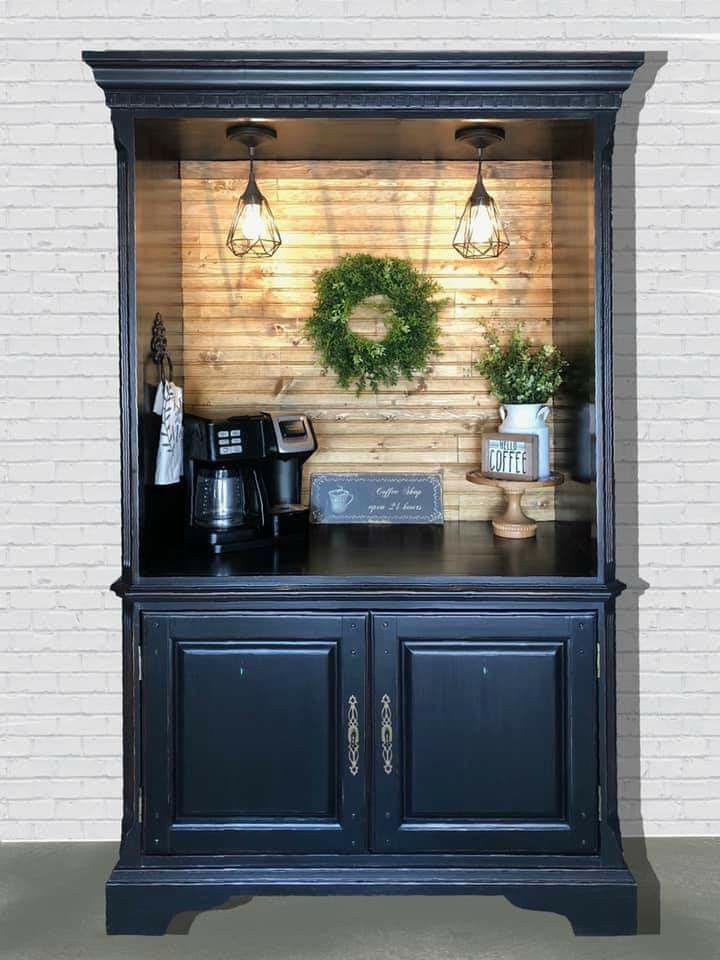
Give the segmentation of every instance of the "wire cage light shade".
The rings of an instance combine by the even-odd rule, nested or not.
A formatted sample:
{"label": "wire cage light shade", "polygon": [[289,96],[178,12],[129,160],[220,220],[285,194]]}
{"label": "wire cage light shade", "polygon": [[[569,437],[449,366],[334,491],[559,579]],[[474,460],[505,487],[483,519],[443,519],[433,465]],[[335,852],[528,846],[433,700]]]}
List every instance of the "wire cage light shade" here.
{"label": "wire cage light shade", "polygon": [[475,186],[461,216],[453,238],[453,247],[466,259],[485,259],[498,257],[510,244],[495,201],[488,193],[483,182],[482,173],[482,150],[490,144],[504,139],[504,132],[501,128],[471,127],[459,129],[456,133],[456,139],[469,141],[478,151],[478,170]]}
{"label": "wire cage light shade", "polygon": [[240,257],[248,254],[260,257],[271,257],[280,246],[282,241],[269,204],[257,187],[248,195],[248,190],[255,185],[253,179],[239,200],[235,212],[227,238],[227,245],[234,255]]}
{"label": "wire cage light shade", "polygon": [[465,259],[480,259],[498,257],[510,244],[504,227],[500,219],[497,207],[492,197],[487,194],[486,198],[475,200],[472,196],[468,201],[458,224],[453,240],[453,246]]}
{"label": "wire cage light shade", "polygon": [[272,128],[246,124],[229,128],[227,132],[228,138],[240,140],[248,147],[250,163],[248,183],[237,204],[227,237],[226,244],[234,255],[240,257],[247,255],[258,257],[272,257],[281,244],[282,240],[269,204],[257,185],[254,172],[254,154],[257,143],[270,137],[274,138],[276,134]]}

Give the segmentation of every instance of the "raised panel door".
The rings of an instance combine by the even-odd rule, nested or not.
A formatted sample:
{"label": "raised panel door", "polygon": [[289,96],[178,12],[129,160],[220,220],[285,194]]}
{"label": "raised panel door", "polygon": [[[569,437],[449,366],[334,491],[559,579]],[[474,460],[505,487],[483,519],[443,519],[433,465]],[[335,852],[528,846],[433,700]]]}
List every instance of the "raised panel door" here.
{"label": "raised panel door", "polygon": [[373,726],[375,737],[373,845],[376,850],[485,853],[520,852],[591,852],[597,844],[597,788],[595,627],[593,615],[492,614],[472,616],[380,616],[374,619]]}
{"label": "raised panel door", "polygon": [[365,701],[365,619],[360,616],[191,615],[145,617],[143,643],[144,778],[146,785],[146,845],[150,851],[170,853],[335,852],[354,850],[365,847],[365,745],[363,741]]}

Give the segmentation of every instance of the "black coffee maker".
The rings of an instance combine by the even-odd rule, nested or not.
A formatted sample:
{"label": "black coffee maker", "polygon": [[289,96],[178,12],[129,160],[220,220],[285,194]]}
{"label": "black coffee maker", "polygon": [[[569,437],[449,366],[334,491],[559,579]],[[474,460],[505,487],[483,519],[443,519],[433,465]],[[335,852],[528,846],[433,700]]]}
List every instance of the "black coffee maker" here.
{"label": "black coffee maker", "polygon": [[184,465],[186,485],[186,536],[190,541],[209,547],[215,554],[272,541],[272,527],[269,498],[263,470],[275,455],[275,435],[271,419],[266,413],[237,415],[226,420],[210,420],[189,414],[184,416]]}
{"label": "black coffee maker", "polygon": [[246,547],[268,545],[285,539],[297,539],[306,535],[309,521],[309,508],[301,504],[302,464],[318,448],[310,418],[301,414],[272,414],[261,412],[234,416],[224,420],[211,420],[190,414],[184,417],[184,466],[186,485],[185,530],[187,539],[218,554]]}

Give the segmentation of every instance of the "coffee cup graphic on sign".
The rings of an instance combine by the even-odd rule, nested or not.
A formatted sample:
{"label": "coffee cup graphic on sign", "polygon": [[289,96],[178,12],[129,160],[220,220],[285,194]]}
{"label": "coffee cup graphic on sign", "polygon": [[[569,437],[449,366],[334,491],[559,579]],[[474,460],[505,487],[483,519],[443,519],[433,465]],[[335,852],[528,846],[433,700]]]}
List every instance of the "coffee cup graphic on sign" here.
{"label": "coffee cup graphic on sign", "polygon": [[355,497],[349,491],[344,488],[336,488],[328,492],[328,498],[330,509],[333,514],[344,514],[347,509]]}

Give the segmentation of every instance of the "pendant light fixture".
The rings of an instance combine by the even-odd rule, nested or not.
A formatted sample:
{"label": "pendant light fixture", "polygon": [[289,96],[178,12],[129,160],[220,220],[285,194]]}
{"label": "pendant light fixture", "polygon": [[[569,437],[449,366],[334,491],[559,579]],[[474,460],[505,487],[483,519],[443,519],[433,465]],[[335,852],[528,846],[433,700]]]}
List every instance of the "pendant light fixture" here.
{"label": "pendant light fixture", "polygon": [[503,128],[486,126],[473,126],[457,129],[455,136],[456,141],[466,141],[478,150],[478,169],[476,183],[458,224],[453,240],[453,246],[463,257],[471,259],[482,259],[498,257],[509,245],[507,235],[501,221],[496,204],[485,188],[482,177],[483,150],[491,144],[501,142],[506,138]]}
{"label": "pendant light fixture", "polygon": [[239,141],[248,148],[250,164],[248,182],[246,187],[238,202],[227,238],[227,246],[235,256],[241,257],[249,254],[258,257],[272,257],[281,244],[281,237],[268,202],[260,191],[255,180],[254,169],[254,156],[257,145],[264,140],[277,138],[277,134],[275,128],[256,124],[239,124],[227,128],[226,135],[228,139]]}

